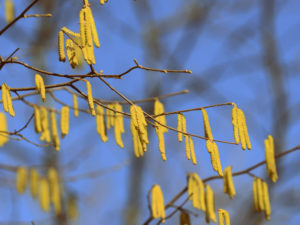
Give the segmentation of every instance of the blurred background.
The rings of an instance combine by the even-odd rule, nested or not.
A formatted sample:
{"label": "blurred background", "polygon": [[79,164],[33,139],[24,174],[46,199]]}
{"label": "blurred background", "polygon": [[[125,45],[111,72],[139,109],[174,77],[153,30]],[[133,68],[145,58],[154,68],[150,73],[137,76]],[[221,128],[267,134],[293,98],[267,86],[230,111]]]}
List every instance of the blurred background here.
{"label": "blurred background", "polygon": [[[167,112],[234,101],[245,113],[252,146],[252,151],[242,151],[240,146],[218,143],[223,168],[232,165],[234,172],[247,168],[264,159],[264,140],[270,134],[274,136],[277,153],[299,145],[299,121],[300,99],[299,90],[300,18],[299,14],[300,4],[298,0],[242,0],[238,1],[198,0],[135,0],[111,0],[102,7],[97,0],[90,0],[101,44],[100,48],[95,50],[97,71],[103,70],[105,74],[118,74],[135,65],[133,59],[137,59],[140,64],[148,67],[167,69],[191,69],[193,74],[168,74],[135,70],[120,79],[106,79],[110,84],[131,100],[153,97],[188,89],[190,93],[161,100]],[[158,142],[154,129],[149,126],[149,139],[148,152],[140,159],[134,157],[128,118],[125,122],[124,150],[115,145],[113,130],[108,131],[109,142],[103,144],[96,130],[95,118],[82,113],[76,119],[71,112],[70,133],[61,143],[61,150],[57,153],[53,148],[45,149],[36,147],[25,142],[11,141],[0,149],[0,163],[15,166],[51,165],[58,169],[64,186],[64,202],[72,198],[78,206],[79,218],[74,221],[41,211],[38,202],[32,199],[28,190],[24,195],[18,194],[15,188],[15,173],[0,169],[0,224],[29,224],[32,220],[37,225],[60,224],[88,224],[135,225],[142,224],[148,218],[147,193],[154,184],[160,184],[166,203],[186,186],[186,173],[195,171],[202,178],[214,175],[204,140],[194,138],[197,161],[196,167],[186,159],[184,143],[178,143],[176,133],[171,131],[165,134],[167,161],[162,162],[158,148]],[[20,48],[16,55],[20,61],[45,70],[65,74],[84,74],[90,71],[86,65],[79,70],[72,70],[69,64],[58,62],[57,45],[57,36],[60,29],[65,26],[74,31],[79,32],[78,14],[82,6],[82,0],[41,0],[27,14],[52,13],[52,18],[23,18],[0,37],[0,55],[5,58],[16,49]],[[279,178],[276,184],[271,183],[263,166],[253,171],[254,174],[268,181],[272,208],[271,221],[265,221],[263,213],[253,213],[252,196],[252,178],[246,175],[233,178],[237,194],[232,201],[223,192],[222,180],[214,180],[209,183],[215,192],[215,207],[228,210],[232,224],[300,224],[300,206],[299,177],[300,172],[299,151],[276,160]],[[207,109],[214,136],[217,140],[233,141],[230,106]],[[0,83],[6,82],[10,87],[34,87],[34,72],[15,64],[7,64],[0,72]],[[9,118],[8,127],[10,131],[21,128],[34,111],[20,101],[14,101],[16,118]],[[120,101],[119,97],[97,79],[91,79],[94,97],[105,100]],[[204,136],[201,111],[185,113],[187,120],[187,131]],[[192,208],[189,201],[184,207],[197,214],[192,217],[192,224],[205,224],[205,214]],[[34,133],[33,122],[21,133],[31,140],[39,143],[39,136]],[[56,97],[72,105],[72,96],[64,91],[55,91]],[[14,0],[16,16],[26,7],[29,1]],[[47,84],[61,83],[68,80],[50,76],[43,76]],[[0,28],[5,26],[3,0],[0,4]],[[140,104],[146,112],[153,113],[153,102]],[[177,116],[167,116],[167,124],[176,128]],[[166,224],[179,224],[178,212]],[[48,105],[60,109],[61,105],[48,98]],[[36,104],[40,102],[39,96],[27,98]],[[87,102],[79,100],[80,107],[88,109]],[[85,83],[75,85],[85,92]],[[186,194],[175,204],[179,204],[186,198]]]}

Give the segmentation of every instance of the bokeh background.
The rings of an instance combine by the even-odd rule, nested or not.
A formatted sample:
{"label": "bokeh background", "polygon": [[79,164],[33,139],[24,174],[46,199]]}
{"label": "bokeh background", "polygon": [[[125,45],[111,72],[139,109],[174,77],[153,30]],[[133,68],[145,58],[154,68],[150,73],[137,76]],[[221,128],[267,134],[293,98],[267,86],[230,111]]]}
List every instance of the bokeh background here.
{"label": "bokeh background", "polygon": [[[276,141],[276,154],[299,144],[299,112],[300,108],[299,77],[300,3],[296,0],[225,0],[163,0],[111,0],[104,6],[100,6],[99,1],[90,0],[100,39],[101,47],[95,51],[97,63],[95,67],[97,71],[103,70],[105,74],[119,74],[134,65],[134,57],[144,66],[166,69],[190,69],[194,74],[167,74],[135,70],[124,76],[122,80],[108,79],[109,83],[131,100],[143,99],[188,89],[190,93],[162,100],[166,112],[227,102],[235,102],[245,113],[253,149],[243,152],[240,146],[218,143],[223,168],[231,164],[234,171],[242,170],[264,159],[264,139],[271,133]],[[55,217],[54,213],[47,214],[42,212],[37,201],[32,200],[29,191],[20,196],[15,189],[15,173],[0,169],[0,224],[28,224],[33,220],[36,225],[51,224],[88,224],[135,225],[142,224],[149,216],[146,194],[153,184],[160,184],[167,202],[186,186],[186,173],[195,171],[202,178],[214,175],[204,140],[194,140],[198,165],[194,166],[185,156],[184,143],[177,143],[177,134],[171,131],[165,135],[167,162],[162,162],[158,149],[157,138],[153,128],[149,127],[150,144],[144,158],[136,159],[133,153],[131,135],[129,129],[129,120],[126,120],[126,132],[123,136],[125,148],[121,149],[115,143],[112,129],[108,132],[109,142],[104,144],[96,132],[95,119],[89,115],[81,113],[78,119],[71,116],[70,133],[62,142],[61,151],[57,153],[52,149],[42,149],[24,142],[11,141],[0,150],[0,163],[15,166],[50,165],[58,168],[65,189],[64,198],[71,196],[76,199],[80,216],[75,222]],[[52,13],[54,17],[21,19],[0,38],[0,56],[6,57],[17,48],[21,48],[16,55],[19,60],[39,68],[54,72],[70,74],[90,72],[87,66],[75,71],[66,63],[58,62],[57,45],[57,32],[64,26],[78,32],[79,28],[78,14],[82,5],[82,0],[41,0],[27,14]],[[233,178],[238,193],[232,201],[224,193],[221,179],[209,182],[215,192],[215,207],[229,210],[232,224],[299,224],[300,214],[299,176],[300,172],[299,152],[295,152],[277,161],[279,176],[278,183],[272,184],[266,175],[265,165],[252,172],[267,180],[269,185],[272,213],[270,221],[265,221],[263,213],[254,213],[252,202],[252,178],[246,175]],[[215,139],[233,141],[230,106],[207,109]],[[35,73],[19,65],[8,64],[0,72],[0,83],[6,82],[10,87],[33,87]],[[20,101],[15,101],[16,118],[9,118],[9,130],[13,131],[23,126],[34,111]],[[97,79],[91,79],[94,97],[105,100],[122,100],[111,91]],[[188,131],[200,135],[204,134],[201,111],[186,113]],[[205,215],[191,207],[190,201],[184,206],[198,215],[192,217],[192,224],[205,224]],[[39,136],[35,134],[32,123],[22,134],[39,143]],[[72,105],[72,96],[62,91],[55,91],[54,96]],[[17,16],[30,1],[14,0]],[[43,76],[48,84],[60,83],[66,80],[49,76]],[[5,26],[3,1],[0,1],[0,28]],[[141,107],[149,113],[153,113],[153,103],[142,103]],[[167,124],[176,128],[176,116],[167,116]],[[179,215],[177,214],[165,224],[179,224]],[[62,107],[48,96],[48,105],[58,108]],[[88,108],[86,101],[80,101],[80,108]],[[27,98],[39,104],[39,96]],[[81,90],[85,91],[85,84],[75,84]],[[186,195],[178,201],[177,205],[185,199]]]}

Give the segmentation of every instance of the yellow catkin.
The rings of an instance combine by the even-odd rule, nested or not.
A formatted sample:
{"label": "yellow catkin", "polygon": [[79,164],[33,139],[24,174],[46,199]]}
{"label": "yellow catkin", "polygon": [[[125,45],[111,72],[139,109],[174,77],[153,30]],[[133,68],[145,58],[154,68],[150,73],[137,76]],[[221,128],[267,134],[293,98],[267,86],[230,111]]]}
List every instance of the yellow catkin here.
{"label": "yellow catkin", "polygon": [[105,142],[109,141],[108,140],[108,137],[107,137],[105,124],[104,119],[104,110],[101,106],[97,105],[96,108],[96,120],[97,132],[100,136],[102,141]]}
{"label": "yellow catkin", "polygon": [[103,5],[109,1],[107,0],[99,0],[100,4]]}
{"label": "yellow catkin", "polygon": [[271,210],[270,202],[269,197],[268,186],[266,182],[262,182],[263,193],[264,207],[265,218],[268,220],[270,220]]}
{"label": "yellow catkin", "polygon": [[211,220],[216,223],[216,216],[214,204],[214,193],[210,186],[208,185],[206,185],[205,199],[206,205],[206,221],[208,224],[210,220]]}
{"label": "yellow catkin", "polygon": [[[136,155],[142,156],[144,154],[140,151],[146,152],[147,148],[147,144],[149,143],[147,131],[147,125],[142,108],[136,105],[131,105],[130,108],[131,118],[130,122],[131,130],[133,138],[134,147]],[[139,154],[136,153],[139,152]]]}
{"label": "yellow catkin", "polygon": [[212,134],[210,125],[208,116],[206,111],[203,107],[202,111],[203,121],[204,125],[205,137],[209,139],[209,140],[213,140],[213,136]]}
{"label": "yellow catkin", "polygon": [[76,38],[80,38],[80,33],[73,32],[73,31],[65,27],[64,26],[61,30],[61,31],[66,33]]}
{"label": "yellow catkin", "polygon": [[122,105],[121,105],[118,103],[117,103],[114,105],[114,109],[119,112],[117,112],[115,113],[114,130],[115,136],[115,140],[118,146],[119,145],[122,149],[124,146],[123,141],[121,135],[122,134],[125,132],[124,127],[124,123],[123,114],[119,113],[124,111],[123,110]]}
{"label": "yellow catkin", "polygon": [[15,112],[13,107],[12,102],[10,91],[10,89],[8,85],[4,83],[2,85],[2,95],[3,107],[4,111],[8,112],[10,115],[10,116],[14,117],[15,116]]}
{"label": "yellow catkin", "polygon": [[230,217],[227,211],[223,209],[218,209],[218,221],[219,225],[224,225],[224,219],[225,221],[225,225],[230,225]]}
{"label": "yellow catkin", "polygon": [[60,191],[60,187],[58,175],[56,168],[50,167],[48,171],[48,176],[50,191],[50,200],[54,206],[55,212],[58,216],[61,212],[61,204]]}
{"label": "yellow catkin", "polygon": [[181,209],[180,218],[180,225],[191,225],[190,218],[189,214],[182,210]]}
{"label": "yellow catkin", "polygon": [[65,62],[66,58],[65,54],[64,39],[64,34],[62,30],[60,32],[59,30],[58,37],[58,47],[59,61]]}
{"label": "yellow catkin", "polygon": [[49,127],[48,110],[44,107],[40,107],[41,119],[41,123],[42,133],[40,139],[41,141],[45,141],[49,143],[50,143],[51,139]]}
{"label": "yellow catkin", "polygon": [[258,196],[257,183],[257,178],[254,178],[253,181],[252,189],[253,193],[253,205],[254,211],[258,212],[259,210]]}
{"label": "yellow catkin", "polygon": [[165,210],[163,194],[161,189],[159,185],[155,184],[156,185],[153,185],[151,192],[151,203],[152,201],[151,208],[153,218],[161,218],[163,224],[165,221]]}
{"label": "yellow catkin", "polygon": [[78,106],[78,99],[76,94],[73,94],[73,104],[74,116],[77,117],[78,117],[79,113]]}
{"label": "yellow catkin", "polygon": [[248,132],[248,130],[246,122],[245,116],[242,110],[240,110],[241,117],[243,122],[243,127],[245,138],[247,149],[250,150],[251,148],[251,144]]}
{"label": "yellow catkin", "polygon": [[80,11],[79,16],[80,32],[81,41],[82,47],[86,46],[86,41],[87,43],[86,39],[85,26],[86,20],[85,22],[86,12],[85,8],[82,8]]}
{"label": "yellow catkin", "polygon": [[30,171],[30,188],[31,196],[34,198],[36,198],[38,193],[39,175],[39,174],[36,168],[31,168]]}
{"label": "yellow catkin", "polygon": [[220,159],[219,154],[218,146],[217,145],[214,141],[208,140],[206,142],[206,146],[209,153],[210,153],[211,161],[213,168],[220,176],[223,176],[223,173]]}
{"label": "yellow catkin", "polygon": [[35,77],[35,83],[37,92],[40,93],[42,101],[45,102],[46,100],[46,95],[44,82],[42,76],[38,74],[36,74]]}
{"label": "yellow catkin", "polygon": [[90,27],[91,25],[91,30],[92,38],[96,47],[99,48],[100,46],[100,44],[97,31],[95,23],[93,16],[92,11],[89,6],[88,8],[87,6],[87,17],[89,21]]}
{"label": "yellow catkin", "polygon": [[14,9],[14,5],[13,0],[5,0],[5,19],[7,23],[9,23],[13,21],[15,16]]}
{"label": "yellow catkin", "polygon": [[188,192],[189,198],[192,202],[193,203],[193,207],[203,211],[206,211],[205,198],[205,194],[204,185],[202,181],[199,176],[195,173],[190,173],[188,176]]}
{"label": "yellow catkin", "polygon": [[237,118],[238,122],[238,131],[241,145],[243,150],[247,149],[246,148],[246,139],[245,135],[243,122],[242,111],[239,109],[237,109],[238,119]]}
{"label": "yellow catkin", "polygon": [[0,147],[4,146],[8,141],[8,137],[6,133],[4,132],[7,132],[7,123],[5,114],[2,112],[0,112],[0,131],[3,131],[1,132],[0,133]]}
{"label": "yellow catkin", "polygon": [[77,59],[75,50],[75,46],[74,42],[70,39],[67,39],[66,42],[66,51],[68,60],[70,65],[73,69],[79,65],[77,64],[79,64]]}
{"label": "yellow catkin", "polygon": [[194,145],[193,141],[191,136],[187,137],[189,138],[189,142],[191,157],[192,161],[195,166],[197,163],[195,152]]}
{"label": "yellow catkin", "polygon": [[92,87],[89,81],[86,80],[85,83],[86,81],[86,85],[87,93],[88,103],[91,115],[94,116],[96,115],[94,106],[94,102],[92,92]]}
{"label": "yellow catkin", "polygon": [[106,113],[107,129],[109,129],[113,127],[114,127],[115,123],[115,114],[114,109],[115,111],[115,105],[113,104],[108,104],[107,106]]}
{"label": "yellow catkin", "polygon": [[23,194],[25,192],[27,184],[27,168],[23,167],[19,167],[17,168],[16,179],[16,188],[18,192],[18,193]]}
{"label": "yellow catkin", "polygon": [[[178,114],[177,119],[177,129],[178,131],[182,131],[182,119],[183,115],[182,114]],[[182,142],[183,138],[182,139],[183,135],[181,132],[177,132],[178,137],[178,141],[181,142]]]}
{"label": "yellow catkin", "polygon": [[189,136],[186,135],[185,138],[185,144],[186,156],[189,161],[191,158],[191,150],[190,145]]}
{"label": "yellow catkin", "polygon": [[41,178],[39,181],[39,198],[40,206],[43,211],[48,212],[50,211],[50,190],[48,180],[44,178]]}
{"label": "yellow catkin", "polygon": [[235,189],[233,182],[232,175],[232,166],[229,166],[224,169],[224,175],[223,179],[224,185],[223,184],[224,188],[224,193],[227,193],[231,199],[235,196],[236,192]]}
{"label": "yellow catkin", "polygon": [[67,106],[63,106],[61,110],[61,116],[60,120],[61,134],[62,138],[66,136],[69,132],[69,107]]}
{"label": "yellow catkin", "polygon": [[79,215],[78,211],[76,199],[74,196],[70,196],[69,198],[68,196],[67,203],[67,215],[69,219],[73,221],[77,219],[78,217],[78,213]]}
{"label": "yellow catkin", "polygon": [[265,208],[263,194],[263,181],[261,179],[257,178],[256,184],[257,194],[258,198],[257,196],[258,201],[259,211],[263,211]]}
{"label": "yellow catkin", "polygon": [[272,181],[275,182],[277,181],[278,177],[276,166],[275,157],[274,141],[272,136],[270,134],[267,139],[266,138],[264,142],[265,146],[265,150],[266,166],[268,174]]}
{"label": "yellow catkin", "polygon": [[56,115],[54,110],[52,110],[50,116],[51,114],[51,126],[52,136],[53,144],[55,148],[56,151],[59,151],[60,149],[60,143],[57,127]]}
{"label": "yellow catkin", "polygon": [[234,139],[236,144],[239,144],[239,133],[238,129],[239,131],[238,126],[238,114],[237,107],[234,103],[234,105],[232,109],[232,121],[233,129]]}
{"label": "yellow catkin", "polygon": [[34,107],[34,123],[35,131],[36,133],[40,133],[42,130],[41,118],[40,111],[39,107],[36,105],[32,106]]}

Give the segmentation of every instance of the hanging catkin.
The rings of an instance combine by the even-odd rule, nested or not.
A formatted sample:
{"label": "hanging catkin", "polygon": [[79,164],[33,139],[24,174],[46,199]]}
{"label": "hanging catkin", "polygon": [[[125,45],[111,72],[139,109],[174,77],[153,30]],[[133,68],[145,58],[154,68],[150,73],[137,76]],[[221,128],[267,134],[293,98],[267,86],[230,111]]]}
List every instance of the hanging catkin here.
{"label": "hanging catkin", "polygon": [[36,74],[35,77],[35,83],[37,92],[41,95],[41,98],[44,103],[46,100],[46,95],[44,82],[42,77],[40,76],[42,75]]}
{"label": "hanging catkin", "polygon": [[151,191],[151,202],[152,202],[151,206],[151,210],[153,218],[161,218],[163,224],[165,221],[165,209],[163,195],[162,191],[159,185],[155,184],[152,188]]}
{"label": "hanging catkin", "polygon": [[40,133],[42,130],[41,117],[39,107],[36,105],[32,106],[34,107],[34,123],[35,131],[36,133]]}
{"label": "hanging catkin", "polygon": [[73,94],[73,104],[74,116],[77,117],[78,117],[79,113],[78,106],[78,99],[76,94]]}
{"label": "hanging catkin", "polygon": [[[179,113],[177,116],[177,130],[179,131],[183,131],[182,121],[182,117],[184,117],[183,115]],[[181,132],[177,132],[178,137],[178,141],[181,142],[182,142],[183,138],[182,139],[183,135]]]}
{"label": "hanging catkin", "polygon": [[59,30],[58,37],[58,47],[59,61],[65,62],[66,58],[65,54],[64,39],[64,34],[62,30],[60,32]]}
{"label": "hanging catkin", "polygon": [[113,104],[108,104],[106,110],[106,117],[107,125],[107,129],[111,129],[110,128],[114,127],[115,123],[115,114],[114,109],[115,111],[115,105]]}
{"label": "hanging catkin", "polygon": [[60,126],[61,128],[61,137],[63,138],[68,134],[69,130],[69,107],[67,106],[63,106],[61,110]]}
{"label": "hanging catkin", "polygon": [[96,120],[97,132],[100,136],[103,142],[107,142],[108,138],[106,133],[106,129],[104,119],[104,111],[102,107],[98,105],[96,107]]}
{"label": "hanging catkin", "polygon": [[74,40],[68,39],[66,41],[66,51],[68,60],[70,65],[73,69],[77,66],[78,66],[79,63],[77,59],[75,49],[75,45],[73,41]]}
{"label": "hanging catkin", "polygon": [[87,93],[88,103],[91,115],[94,116],[96,115],[94,107],[94,102],[92,92],[92,87],[89,81],[85,80],[86,84]]}
{"label": "hanging catkin", "polygon": [[15,16],[14,9],[14,5],[13,0],[5,0],[5,19],[7,23],[9,23],[13,21]]}
{"label": "hanging catkin", "polygon": [[232,166],[229,166],[224,169],[223,185],[223,189],[224,193],[227,193],[231,199],[235,196],[236,193],[235,188],[233,183],[232,174]]}
{"label": "hanging catkin", "polygon": [[2,112],[0,112],[0,147],[4,146],[8,141],[8,135],[4,132],[7,132],[7,123],[5,114]]}
{"label": "hanging catkin", "polygon": [[272,181],[275,182],[277,181],[278,177],[276,166],[275,157],[274,141],[272,136],[270,134],[267,139],[266,138],[264,142],[265,146],[265,150],[266,166],[268,174]]}
{"label": "hanging catkin", "polygon": [[123,114],[121,114],[123,111],[122,105],[121,105],[118,103],[117,102],[114,106],[114,109],[118,112],[115,112],[114,129],[115,136],[115,140],[118,146],[119,145],[122,149],[124,146],[123,141],[121,135],[125,132],[124,127],[124,125]]}
{"label": "hanging catkin", "polygon": [[202,109],[202,113],[204,126],[205,136],[205,137],[209,139],[209,140],[213,140],[213,136],[212,134],[210,125],[208,116],[206,111],[203,107]]}
{"label": "hanging catkin", "polygon": [[36,198],[38,193],[39,178],[39,174],[36,168],[31,168],[30,171],[30,188],[31,196],[34,198]]}
{"label": "hanging catkin", "polygon": [[53,144],[57,152],[58,151],[60,150],[60,143],[57,127],[56,115],[54,110],[52,110],[50,116],[51,114],[51,124],[52,138]]}
{"label": "hanging catkin", "polygon": [[103,5],[109,1],[107,0],[99,0],[100,4]]}
{"label": "hanging catkin", "polygon": [[206,221],[208,224],[210,220],[211,220],[216,223],[216,216],[214,204],[214,193],[210,186],[209,185],[205,185],[206,187],[205,197],[206,207]]}
{"label": "hanging catkin", "polygon": [[225,221],[225,225],[230,225],[230,217],[227,211],[223,209],[218,209],[218,219],[219,225],[224,225],[224,219]]}
{"label": "hanging catkin", "polygon": [[42,133],[40,139],[41,141],[45,141],[49,143],[50,143],[51,139],[49,127],[48,111],[45,107],[41,106],[40,109],[41,119],[41,123]]}
{"label": "hanging catkin", "polygon": [[199,176],[195,173],[191,173],[189,174],[188,175],[188,192],[189,200],[191,200],[193,204],[193,207],[203,211],[206,211],[205,198],[205,194],[204,185],[202,181]]}
{"label": "hanging catkin", "polygon": [[223,176],[222,168],[220,159],[219,154],[218,146],[217,145],[214,141],[208,140],[206,142],[206,146],[209,153],[210,153],[211,161],[213,168],[220,176]]}
{"label": "hanging catkin", "polygon": [[48,176],[50,191],[50,200],[52,203],[54,207],[56,215],[59,215],[61,211],[61,204],[60,191],[60,187],[58,175],[56,168],[50,167],[48,171]]}
{"label": "hanging catkin", "polygon": [[264,206],[265,218],[268,220],[270,220],[271,210],[270,202],[269,197],[268,186],[266,182],[264,182],[262,183],[263,193]]}
{"label": "hanging catkin", "polygon": [[189,146],[191,158],[194,165],[198,164],[197,163],[195,152],[194,145],[193,141],[191,136],[188,136]]}
{"label": "hanging catkin", "polygon": [[48,180],[44,178],[41,178],[39,181],[39,189],[38,194],[39,192],[39,198],[40,206],[43,211],[48,212],[50,211],[50,190]]}
{"label": "hanging catkin", "polygon": [[16,188],[18,192],[18,193],[23,194],[25,192],[27,184],[27,168],[23,167],[19,167],[17,168],[16,179]]}
{"label": "hanging catkin", "polygon": [[238,119],[238,128],[239,136],[242,148],[244,151],[247,147],[250,151],[251,148],[251,144],[250,141],[247,127],[246,122],[246,120],[243,111],[241,109],[237,109]]}
{"label": "hanging catkin", "polygon": [[233,129],[234,139],[236,144],[239,144],[239,135],[238,120],[238,112],[236,104],[235,103],[232,109],[232,121]]}
{"label": "hanging catkin", "polygon": [[10,91],[10,90],[9,86],[5,83],[3,83],[2,86],[2,95],[3,107],[4,111],[8,112],[10,115],[10,116],[14,117],[15,116],[15,112],[13,107],[12,102]]}
{"label": "hanging catkin", "polygon": [[89,21],[89,22],[91,29],[92,38],[94,43],[97,48],[101,47],[100,46],[100,44],[97,31],[95,23],[93,16],[92,11],[89,6],[88,8],[87,6],[87,18]]}

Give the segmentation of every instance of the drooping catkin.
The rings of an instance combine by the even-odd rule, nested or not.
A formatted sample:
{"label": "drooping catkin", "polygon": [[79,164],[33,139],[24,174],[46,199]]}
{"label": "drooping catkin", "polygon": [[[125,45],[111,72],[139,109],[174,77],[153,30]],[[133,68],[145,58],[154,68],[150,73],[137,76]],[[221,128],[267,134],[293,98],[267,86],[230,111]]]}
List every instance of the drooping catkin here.
{"label": "drooping catkin", "polygon": [[239,144],[239,136],[238,121],[238,113],[237,109],[238,109],[236,105],[234,104],[233,108],[232,109],[232,121],[233,129],[234,139],[236,144]]}
{"label": "drooping catkin", "polygon": [[21,166],[17,168],[16,179],[16,188],[18,192],[18,193],[23,194],[25,192],[27,184],[27,168]]}
{"label": "drooping catkin", "polygon": [[68,134],[69,130],[69,107],[67,106],[63,106],[61,109],[61,119],[60,117],[61,137],[63,138]]}
{"label": "drooping catkin", "polygon": [[44,82],[42,76],[38,74],[36,74],[35,77],[35,83],[37,92],[40,93],[42,101],[45,102],[46,100],[46,95]]}
{"label": "drooping catkin", "polygon": [[91,29],[92,38],[96,47],[99,48],[100,46],[100,44],[97,31],[95,23],[92,12],[93,11],[89,8],[91,7],[87,7],[87,18],[89,21],[89,22]]}
{"label": "drooping catkin", "polygon": [[268,174],[272,181],[275,182],[277,181],[278,177],[276,166],[275,156],[274,141],[272,136],[270,134],[267,139],[266,138],[264,142],[265,146],[265,150],[266,166]]}
{"label": "drooping catkin", "polygon": [[107,129],[111,129],[110,128],[114,127],[115,123],[115,114],[114,109],[115,111],[115,105],[113,104],[108,104],[106,110],[106,117],[107,125]]}
{"label": "drooping catkin", "polygon": [[265,218],[268,220],[270,220],[271,211],[271,207],[269,197],[268,186],[266,182],[262,182],[263,193],[264,207]]}
{"label": "drooping catkin", "polygon": [[39,174],[36,168],[31,168],[30,171],[30,188],[31,196],[34,198],[36,198],[38,193],[39,178]]}
{"label": "drooping catkin", "polygon": [[165,210],[163,194],[161,189],[159,185],[156,184],[152,186],[151,193],[151,202],[152,202],[151,206],[151,210],[153,218],[161,218],[163,224],[165,221]]}
{"label": "drooping catkin", "polygon": [[67,39],[66,42],[66,50],[67,56],[70,66],[74,69],[79,64],[77,59],[75,49],[75,45],[71,39]]}
{"label": "drooping catkin", "polygon": [[56,115],[54,110],[52,110],[50,115],[51,117],[51,124],[52,138],[53,144],[55,148],[56,151],[59,151],[60,149],[60,143],[57,127]]}
{"label": "drooping catkin", "polygon": [[36,105],[32,106],[34,107],[34,123],[35,131],[36,133],[40,133],[42,131],[41,116],[39,107]]}
{"label": "drooping catkin", "polygon": [[232,177],[232,166],[229,166],[224,169],[223,185],[223,189],[224,193],[227,193],[231,199],[235,196],[236,193]]}
{"label": "drooping catkin", "polygon": [[212,134],[210,125],[208,116],[206,111],[203,107],[202,109],[202,113],[204,126],[205,136],[205,137],[209,139],[209,140],[213,140],[213,136]]}
{"label": "drooping catkin", "polygon": [[253,197],[253,207],[254,211],[258,212],[259,211],[260,211],[258,200],[258,196],[257,183],[257,179],[256,176],[253,180],[252,189],[253,195],[252,193]]}
{"label": "drooping catkin", "polygon": [[226,210],[222,209],[218,209],[218,219],[219,225],[224,225],[224,219],[225,221],[225,225],[230,225],[230,218],[229,214]]}
{"label": "drooping catkin", "polygon": [[237,109],[238,119],[238,128],[239,136],[241,143],[242,148],[244,151],[247,147],[250,151],[251,148],[251,144],[250,141],[247,127],[246,122],[246,120],[243,111],[241,109]]}
{"label": "drooping catkin", "polygon": [[8,141],[8,135],[4,132],[7,132],[7,123],[5,114],[2,112],[0,112],[0,147],[4,146]]}
{"label": "drooping catkin", "polygon": [[62,30],[60,32],[59,30],[58,37],[58,47],[59,61],[65,62],[66,58],[65,54],[64,39],[64,34]]}
{"label": "drooping catkin", "polygon": [[191,158],[191,149],[189,137],[188,135],[185,135],[185,146],[186,156],[189,161]]}
{"label": "drooping catkin", "polygon": [[190,152],[192,161],[195,166],[197,163],[195,152],[194,145],[193,141],[191,136],[188,136],[189,144]]}
{"label": "drooping catkin", "polygon": [[114,130],[115,136],[115,140],[118,146],[119,145],[122,149],[124,146],[123,141],[121,135],[125,132],[124,127],[123,113],[122,115],[120,112],[123,112],[122,104],[121,106],[118,102],[114,105],[114,109],[118,112],[115,112]]}
{"label": "drooping catkin", "polygon": [[[182,119],[183,115],[179,113],[177,116],[177,130],[179,131],[183,131],[182,128]],[[181,142],[182,142],[183,138],[183,134],[181,132],[177,132],[178,137],[178,141]]]}
{"label": "drooping catkin", "polygon": [[3,83],[2,86],[2,98],[4,111],[8,112],[10,115],[10,116],[14,117],[15,116],[15,112],[13,107],[12,102],[10,91],[10,87],[5,83]]}
{"label": "drooping catkin", "polygon": [[205,194],[204,185],[202,181],[198,175],[196,174],[198,173],[192,173],[188,174],[188,192],[189,200],[191,200],[193,204],[193,207],[203,211],[206,211],[205,198]]}
{"label": "drooping catkin", "polygon": [[106,129],[104,119],[104,110],[101,106],[97,105],[96,108],[96,120],[97,132],[100,136],[103,142],[107,142],[108,138],[106,133]]}
{"label": "drooping catkin", "polygon": [[39,183],[39,189],[38,194],[39,192],[39,198],[40,206],[43,211],[48,212],[50,211],[50,192],[49,183],[47,179],[45,178],[40,178]]}
{"label": "drooping catkin", "polygon": [[86,46],[87,41],[86,38],[86,30],[85,26],[86,20],[86,10],[87,9],[83,8],[80,10],[79,17],[80,31],[80,35],[82,47]]}
{"label": "drooping catkin", "polygon": [[94,106],[94,102],[92,92],[92,87],[89,81],[85,80],[86,84],[87,93],[88,103],[91,115],[94,116],[96,115]]}
{"label": "drooping catkin", "polygon": [[182,210],[181,209],[180,218],[180,225],[191,225],[190,218],[189,214]]}
{"label": "drooping catkin", "polygon": [[14,9],[14,5],[13,0],[5,0],[5,19],[7,23],[9,23],[13,21],[15,17]]}
{"label": "drooping catkin", "polygon": [[49,143],[50,143],[51,139],[49,127],[48,111],[45,107],[41,106],[40,108],[41,120],[41,125],[42,131],[40,139],[41,141],[45,141]]}
{"label": "drooping catkin", "polygon": [[265,208],[264,200],[263,195],[263,181],[259,178],[257,178],[256,184],[257,194],[258,198],[257,196],[258,201],[259,211],[263,211]]}
{"label": "drooping catkin", "polygon": [[209,223],[210,221],[211,220],[216,223],[216,216],[214,204],[214,193],[210,186],[209,185],[205,185],[206,189],[205,195],[206,209],[206,222]]}
{"label": "drooping catkin", "polygon": [[206,146],[209,153],[210,153],[211,161],[213,168],[220,176],[223,176],[222,168],[220,159],[219,154],[218,146],[217,145],[214,141],[208,140],[206,142]]}
{"label": "drooping catkin", "polygon": [[60,187],[59,180],[57,171],[55,168],[51,167],[50,167],[48,171],[48,176],[50,192],[50,200],[52,203],[54,207],[56,215],[59,215],[61,212],[61,204]]}
{"label": "drooping catkin", "polygon": [[73,104],[74,116],[77,117],[78,117],[79,113],[78,106],[78,99],[76,94],[73,94]]}

